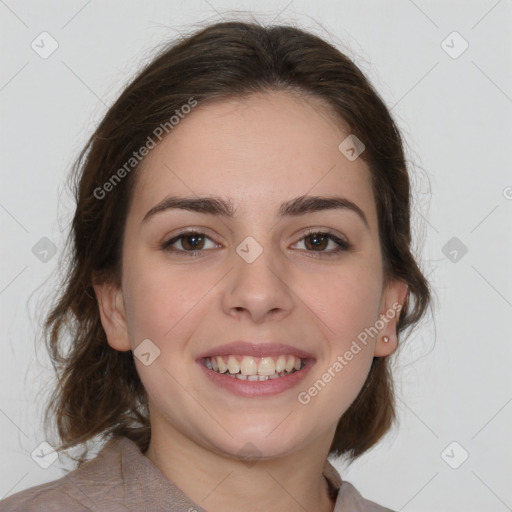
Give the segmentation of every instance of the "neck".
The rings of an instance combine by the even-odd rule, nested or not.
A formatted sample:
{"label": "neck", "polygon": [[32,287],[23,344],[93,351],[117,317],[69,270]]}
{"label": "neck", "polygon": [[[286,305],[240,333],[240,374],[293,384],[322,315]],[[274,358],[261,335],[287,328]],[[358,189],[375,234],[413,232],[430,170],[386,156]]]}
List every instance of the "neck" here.
{"label": "neck", "polygon": [[152,426],[152,435],[150,444],[145,456],[171,481],[196,503],[211,512],[246,510],[252,512],[261,512],[271,510],[286,510],[290,512],[313,510],[320,512],[333,512],[334,502],[330,499],[327,480],[323,475],[323,469],[330,445],[330,439],[319,439],[312,444],[289,455],[276,459],[244,461],[225,456],[201,446],[167,424],[165,430],[158,428],[158,424]]}

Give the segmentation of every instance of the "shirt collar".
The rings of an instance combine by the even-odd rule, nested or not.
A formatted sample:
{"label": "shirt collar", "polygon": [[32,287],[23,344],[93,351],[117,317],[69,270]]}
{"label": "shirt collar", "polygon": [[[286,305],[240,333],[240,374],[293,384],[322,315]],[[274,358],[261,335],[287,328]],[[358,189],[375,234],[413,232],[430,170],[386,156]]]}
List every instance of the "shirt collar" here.
{"label": "shirt collar", "polygon": [[[185,493],[165,476],[141,451],[135,442],[125,436],[111,438],[98,455],[107,459],[102,462],[108,466],[116,465],[120,473],[119,478],[121,482],[116,485],[115,494],[123,493],[122,500],[128,510],[167,510],[173,512],[189,512],[193,510],[200,512],[208,512],[190,499]],[[342,482],[344,491],[351,484],[343,483],[338,472],[327,459],[324,464],[323,474],[329,484],[330,492],[338,507],[338,495]],[[340,511],[349,510],[343,507]]]}

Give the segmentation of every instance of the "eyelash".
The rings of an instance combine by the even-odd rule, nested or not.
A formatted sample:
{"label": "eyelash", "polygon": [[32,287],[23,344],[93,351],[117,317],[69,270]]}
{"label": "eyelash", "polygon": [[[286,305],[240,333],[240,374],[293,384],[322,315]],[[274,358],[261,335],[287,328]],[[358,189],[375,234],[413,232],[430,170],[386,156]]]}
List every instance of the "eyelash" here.
{"label": "eyelash", "polygon": [[[306,252],[313,253],[313,257],[330,257],[338,255],[339,253],[348,251],[352,249],[352,244],[338,237],[329,231],[322,231],[311,229],[310,228],[297,243],[313,235],[323,235],[334,242],[339,246],[335,249],[330,251],[317,251],[305,250]],[[162,243],[160,248],[164,251],[177,254],[182,254],[188,256],[195,256],[210,249],[201,249],[194,251],[177,250],[170,247],[179,240],[188,236],[195,235],[202,235],[213,241],[213,240],[204,233],[196,230],[189,230],[183,232],[169,240]]]}

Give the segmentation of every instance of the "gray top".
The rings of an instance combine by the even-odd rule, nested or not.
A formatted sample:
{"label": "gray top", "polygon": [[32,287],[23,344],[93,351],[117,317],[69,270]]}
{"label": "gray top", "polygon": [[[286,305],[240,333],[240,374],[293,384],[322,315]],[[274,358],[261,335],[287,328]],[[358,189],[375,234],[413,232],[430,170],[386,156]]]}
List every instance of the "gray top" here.
{"label": "gray top", "polygon": [[[125,437],[115,437],[110,439],[95,457],[78,468],[59,479],[21,491],[0,501],[0,512],[22,511],[27,512],[83,512],[87,511],[132,512],[146,511],[189,512],[208,512],[192,501],[180,488],[174,484],[144,455],[133,441]],[[342,481],[338,471],[326,460],[323,473],[329,483],[332,492],[337,495],[334,512],[392,512],[391,510],[364,499],[351,483]]]}

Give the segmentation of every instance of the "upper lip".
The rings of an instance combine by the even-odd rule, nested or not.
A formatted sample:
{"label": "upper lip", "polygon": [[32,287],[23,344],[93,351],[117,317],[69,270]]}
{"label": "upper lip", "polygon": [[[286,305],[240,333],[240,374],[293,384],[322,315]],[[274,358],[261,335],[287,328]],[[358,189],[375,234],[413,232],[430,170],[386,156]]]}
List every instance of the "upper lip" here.
{"label": "upper lip", "polygon": [[305,359],[314,357],[310,353],[289,345],[281,343],[262,341],[253,342],[247,341],[236,341],[217,346],[203,353],[199,357],[201,358],[232,355],[246,355],[254,357],[276,356],[283,355],[292,355],[298,358]]}

